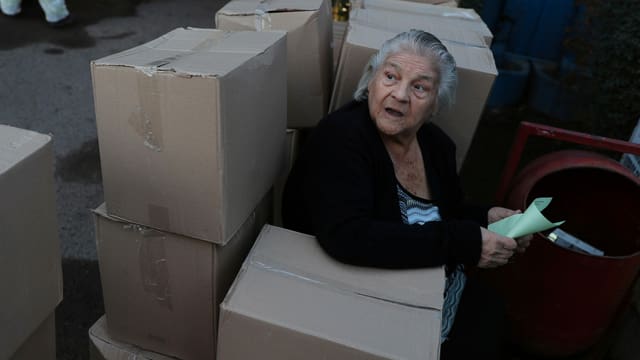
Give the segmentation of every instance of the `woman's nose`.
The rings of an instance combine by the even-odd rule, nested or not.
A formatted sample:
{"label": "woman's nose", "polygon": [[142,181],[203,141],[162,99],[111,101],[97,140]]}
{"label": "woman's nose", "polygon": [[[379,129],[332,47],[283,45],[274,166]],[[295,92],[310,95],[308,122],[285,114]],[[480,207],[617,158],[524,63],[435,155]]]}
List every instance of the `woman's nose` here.
{"label": "woman's nose", "polygon": [[392,95],[397,101],[404,102],[408,101],[408,90],[406,85],[402,84],[397,84],[399,85],[395,86],[392,92]]}

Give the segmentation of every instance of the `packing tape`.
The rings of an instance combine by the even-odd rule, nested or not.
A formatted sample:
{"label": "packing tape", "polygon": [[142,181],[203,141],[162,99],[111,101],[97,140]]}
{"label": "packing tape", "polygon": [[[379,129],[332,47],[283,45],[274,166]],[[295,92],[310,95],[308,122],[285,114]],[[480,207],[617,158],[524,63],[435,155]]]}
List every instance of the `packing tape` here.
{"label": "packing tape", "polygon": [[144,146],[154,151],[159,152],[163,151],[163,140],[162,121],[160,105],[160,95],[157,90],[160,79],[156,76],[145,76],[137,76],[137,90],[139,101],[139,105],[131,114],[128,120],[129,124],[142,139]]}
{"label": "packing tape", "polygon": [[162,232],[139,225],[135,224],[124,224],[125,230],[133,230],[138,232],[143,237],[138,243],[138,261],[140,268],[140,275],[142,282],[144,291],[150,294],[160,306],[172,310],[171,293],[169,278],[169,273],[166,259],[164,242],[166,238]]}
{"label": "packing tape", "polygon": [[147,234],[143,234],[143,238],[139,246],[139,262],[144,291],[151,294],[159,305],[172,311],[171,292],[169,281],[169,273],[166,259],[164,243],[165,237],[156,231],[150,230]]}
{"label": "packing tape", "polygon": [[254,11],[254,22],[255,30],[260,32],[261,31],[268,31],[272,30],[271,18],[269,14],[269,11],[266,5],[266,0],[262,0]]}
{"label": "packing tape", "polygon": [[249,261],[249,265],[255,268],[299,280],[320,287],[329,289],[336,292],[364,297],[376,300],[399,305],[413,308],[434,310],[441,311],[438,308],[411,303],[380,294],[370,289],[359,288],[350,284],[345,283],[335,279],[325,278],[305,271],[300,269],[282,264],[261,255],[253,255]]}

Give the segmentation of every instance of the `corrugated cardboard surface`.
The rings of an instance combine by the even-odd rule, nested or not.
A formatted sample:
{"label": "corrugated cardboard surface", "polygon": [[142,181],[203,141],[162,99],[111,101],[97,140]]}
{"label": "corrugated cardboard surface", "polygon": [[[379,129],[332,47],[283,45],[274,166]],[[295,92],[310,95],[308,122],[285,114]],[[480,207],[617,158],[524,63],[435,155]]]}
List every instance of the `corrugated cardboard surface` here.
{"label": "corrugated cardboard surface", "polygon": [[378,28],[393,31],[397,33],[413,28],[420,29],[431,33],[441,40],[445,40],[449,42],[464,45],[479,47],[488,47],[483,37],[477,32],[464,27],[455,26],[457,22],[466,21],[446,18],[444,24],[441,20],[444,18],[436,16],[426,16],[421,14],[409,13],[404,13],[378,8],[368,8],[366,9],[353,9],[350,14],[349,24],[356,23],[367,26],[374,26]]}
{"label": "corrugated cardboard surface", "polygon": [[112,338],[108,333],[106,316],[103,316],[92,325],[88,332],[89,338],[89,346],[90,360],[126,360],[130,359],[149,360],[175,360],[175,358],[166,356],[142,349],[134,345],[118,341]]}
{"label": "corrugated cardboard surface", "polygon": [[274,202],[273,220],[272,224],[278,226],[282,226],[282,198],[285,185],[290,171],[297,157],[298,151],[300,144],[300,130],[294,129],[287,129],[287,151],[284,163],[285,165],[280,175],[274,185]]}
{"label": "corrugated cardboard surface", "polygon": [[487,47],[491,45],[493,39],[493,35],[488,27],[477,13],[473,9],[459,8],[452,6],[442,6],[447,4],[434,5],[411,1],[397,0],[362,0],[359,7],[369,9],[373,9],[384,10],[405,15],[410,14],[418,15],[426,17],[425,20],[433,23],[433,25],[454,27],[475,32],[482,36]]}
{"label": "corrugated cardboard surface", "polygon": [[95,210],[96,232],[100,271],[106,315],[108,319],[109,333],[114,338],[152,351],[186,360],[199,359],[212,359],[215,355],[215,347],[218,307],[263,224],[268,220],[272,210],[272,194],[269,193],[230,241],[224,246],[119,221],[107,215],[103,206]]}
{"label": "corrugated cardboard surface", "polygon": [[314,237],[267,225],[263,229],[227,296],[221,306],[218,353],[220,359],[336,359],[438,359],[440,343],[440,312],[442,308],[445,277],[442,268],[413,270],[390,270],[356,267],[337,262],[323,252]]}
{"label": "corrugated cardboard surface", "polygon": [[[453,139],[457,147],[457,160],[458,170],[462,167],[465,158],[468,151],[494,80],[497,75],[497,70],[490,48],[469,46],[449,41],[441,40],[456,60],[458,75],[458,84],[456,96],[456,102],[451,109],[442,109],[433,121],[437,124]],[[370,26],[355,22],[350,24],[349,28],[341,54],[334,85],[331,110],[335,110],[352,99],[363,69],[370,57],[379,50],[383,42],[395,36],[398,32],[379,28],[374,24]],[[439,30],[445,32],[446,27]]]}
{"label": "corrugated cardboard surface", "polygon": [[10,358],[10,360],[56,360],[56,342],[55,311],[52,311],[49,315],[38,327]]}
{"label": "corrugated cardboard surface", "polygon": [[92,62],[92,72],[105,201],[110,214],[131,222],[208,241],[224,244],[238,229],[272,185],[279,171],[285,144],[286,114],[286,45],[284,32],[229,32],[201,29],[177,29],[147,44]]}
{"label": "corrugated cardboard surface", "polygon": [[[216,13],[215,21],[217,29],[230,30],[255,30],[259,31],[282,30],[287,31],[288,90],[287,95],[288,110],[287,115],[287,128],[312,127],[326,114],[331,93],[332,75],[332,18],[330,0],[277,0],[265,2],[257,0],[234,0],[229,2]],[[261,16],[256,15],[256,11],[261,12]]]}
{"label": "corrugated cardboard surface", "polygon": [[52,312],[63,298],[60,246],[57,230],[53,166],[54,161],[51,137],[31,131],[0,125],[0,294],[0,359],[8,359]]}

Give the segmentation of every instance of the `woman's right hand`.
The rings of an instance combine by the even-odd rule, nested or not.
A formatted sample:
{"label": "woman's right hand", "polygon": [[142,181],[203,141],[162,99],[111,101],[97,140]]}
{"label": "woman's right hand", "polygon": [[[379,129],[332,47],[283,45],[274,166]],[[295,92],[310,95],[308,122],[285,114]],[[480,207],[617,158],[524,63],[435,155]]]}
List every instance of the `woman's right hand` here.
{"label": "woman's right hand", "polygon": [[506,264],[514,253],[518,245],[514,239],[500,235],[481,226],[482,244],[481,256],[477,267],[484,268],[494,268]]}

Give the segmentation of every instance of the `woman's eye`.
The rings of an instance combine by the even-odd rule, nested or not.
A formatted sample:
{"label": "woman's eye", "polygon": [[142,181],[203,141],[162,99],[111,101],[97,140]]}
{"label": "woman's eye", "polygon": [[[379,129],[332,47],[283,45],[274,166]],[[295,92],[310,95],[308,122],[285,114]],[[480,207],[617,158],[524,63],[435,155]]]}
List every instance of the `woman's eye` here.
{"label": "woman's eye", "polygon": [[386,79],[391,80],[395,80],[395,78],[396,78],[394,74],[388,73],[385,74],[386,78]]}

